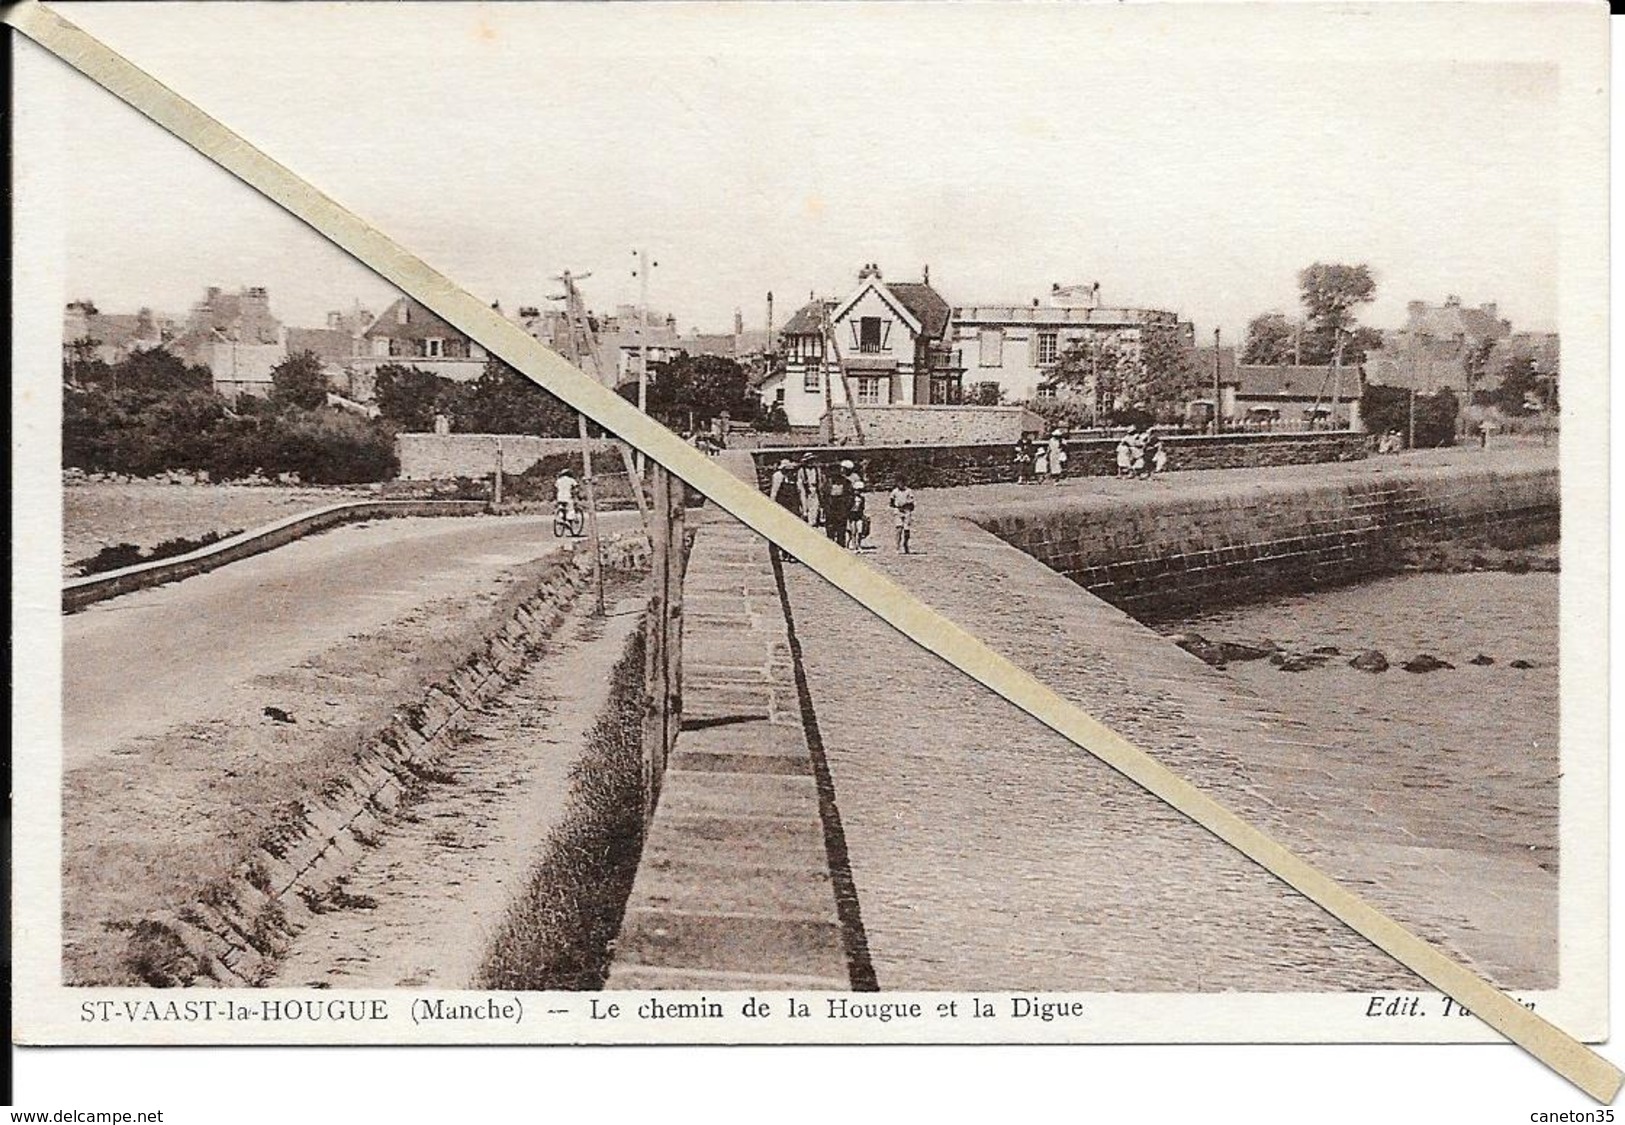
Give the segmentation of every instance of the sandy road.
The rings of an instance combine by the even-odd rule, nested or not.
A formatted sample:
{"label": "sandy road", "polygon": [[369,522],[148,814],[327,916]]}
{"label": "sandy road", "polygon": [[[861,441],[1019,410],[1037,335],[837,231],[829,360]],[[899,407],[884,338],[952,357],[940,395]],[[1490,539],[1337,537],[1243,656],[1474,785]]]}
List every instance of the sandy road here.
{"label": "sandy road", "polygon": [[[347,638],[374,629],[427,602],[481,588],[496,591],[503,571],[561,549],[545,516],[406,518],[343,527],[185,581],[120,597],[64,619],[63,662],[63,768],[81,767],[126,740],[209,715],[252,677],[287,668]],[[611,513],[602,518],[605,532],[631,529],[636,513]]]}

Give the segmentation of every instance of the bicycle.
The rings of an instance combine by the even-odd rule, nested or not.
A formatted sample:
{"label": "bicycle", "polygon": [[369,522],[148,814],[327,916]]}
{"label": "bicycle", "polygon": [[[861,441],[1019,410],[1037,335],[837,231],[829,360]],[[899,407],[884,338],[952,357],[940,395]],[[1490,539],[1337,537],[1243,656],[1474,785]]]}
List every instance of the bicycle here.
{"label": "bicycle", "polygon": [[556,501],[553,525],[553,534],[557,537],[566,537],[579,538],[584,534],[585,516],[579,505],[569,501]]}

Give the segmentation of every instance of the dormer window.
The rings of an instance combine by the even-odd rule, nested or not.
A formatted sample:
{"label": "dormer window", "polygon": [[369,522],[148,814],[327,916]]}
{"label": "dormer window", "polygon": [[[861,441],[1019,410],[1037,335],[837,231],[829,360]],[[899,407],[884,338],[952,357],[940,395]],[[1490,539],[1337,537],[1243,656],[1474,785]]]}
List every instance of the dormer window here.
{"label": "dormer window", "polygon": [[444,356],[444,340],[441,338],[426,338],[424,341],[424,356],[431,358],[438,358]]}

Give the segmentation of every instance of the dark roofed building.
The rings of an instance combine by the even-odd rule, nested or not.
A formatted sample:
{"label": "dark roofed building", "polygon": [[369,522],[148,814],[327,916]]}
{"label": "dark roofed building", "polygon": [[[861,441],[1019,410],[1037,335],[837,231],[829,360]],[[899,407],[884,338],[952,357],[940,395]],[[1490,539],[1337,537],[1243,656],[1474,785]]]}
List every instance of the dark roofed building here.
{"label": "dark roofed building", "polygon": [[471,381],[483,374],[487,353],[483,347],[428,308],[410,297],[401,297],[393,303],[362,333],[360,353],[351,362],[356,369],[369,375],[385,364],[413,366],[456,381]]}

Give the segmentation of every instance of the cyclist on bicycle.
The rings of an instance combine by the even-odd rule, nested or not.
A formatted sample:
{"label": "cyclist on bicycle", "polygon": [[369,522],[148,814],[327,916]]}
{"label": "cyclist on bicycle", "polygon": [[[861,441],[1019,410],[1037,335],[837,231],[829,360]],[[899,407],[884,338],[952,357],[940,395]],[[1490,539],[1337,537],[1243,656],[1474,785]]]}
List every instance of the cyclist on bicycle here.
{"label": "cyclist on bicycle", "polygon": [[568,468],[560,472],[556,480],[556,513],[568,522],[573,522],[575,518],[579,483]]}

